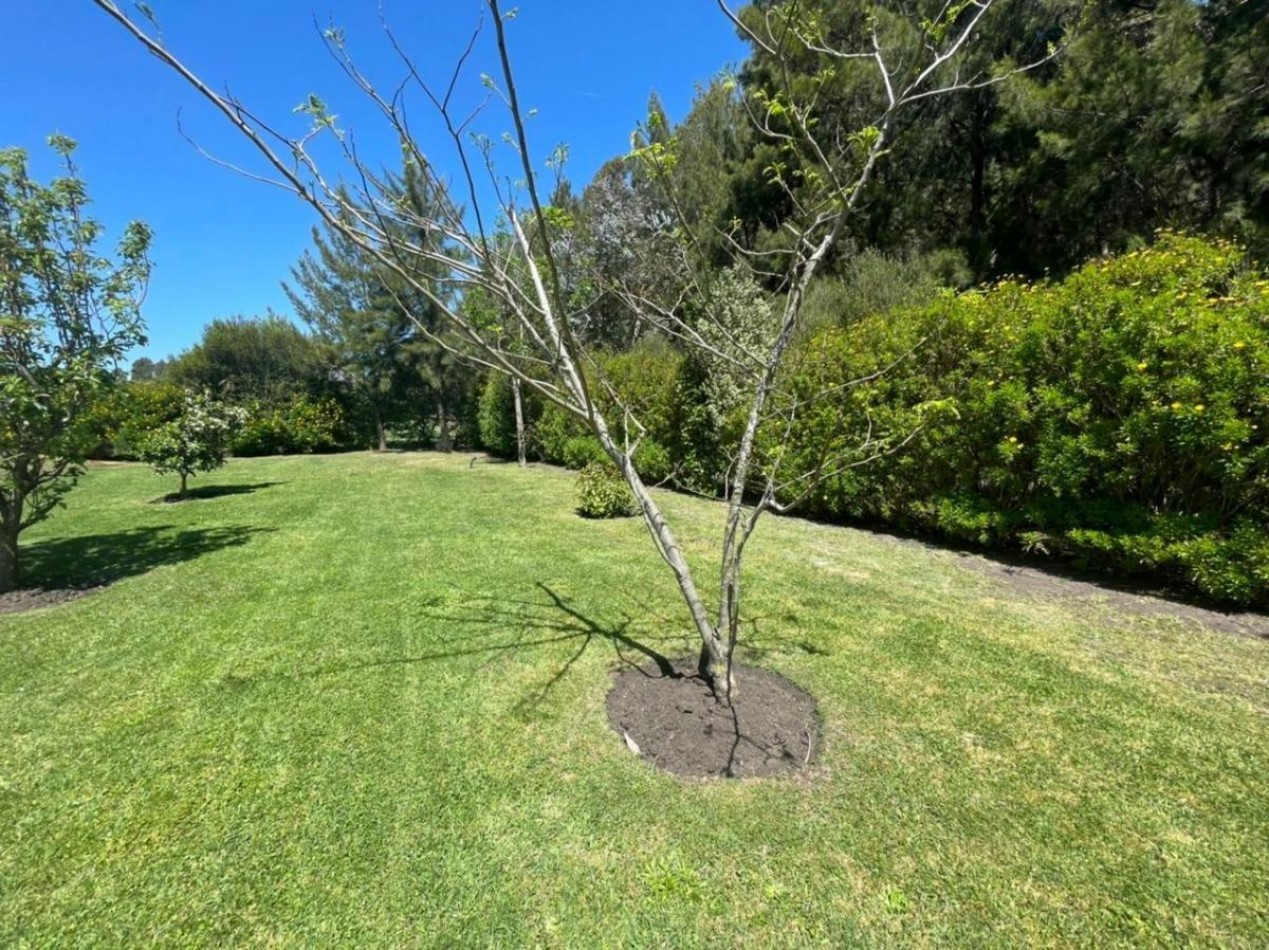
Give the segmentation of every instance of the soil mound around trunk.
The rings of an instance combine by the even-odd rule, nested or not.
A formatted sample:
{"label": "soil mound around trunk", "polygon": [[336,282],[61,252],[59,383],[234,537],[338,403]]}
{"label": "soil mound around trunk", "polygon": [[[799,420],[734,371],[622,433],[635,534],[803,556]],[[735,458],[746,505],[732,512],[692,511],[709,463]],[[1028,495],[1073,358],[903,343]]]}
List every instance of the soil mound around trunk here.
{"label": "soil mound around trunk", "polygon": [[669,673],[655,664],[618,670],[606,702],[610,723],[631,749],[657,767],[682,776],[742,778],[787,777],[811,764],[818,747],[818,718],[813,698],[784,677],[763,669],[741,666],[736,668],[736,694],[730,707],[716,698],[707,683],[697,675],[696,660],[677,660]]}
{"label": "soil mound around trunk", "polygon": [[25,589],[21,588],[5,593],[0,593],[0,615],[16,613],[63,604],[100,591],[100,586],[80,588],[45,589],[35,588]]}

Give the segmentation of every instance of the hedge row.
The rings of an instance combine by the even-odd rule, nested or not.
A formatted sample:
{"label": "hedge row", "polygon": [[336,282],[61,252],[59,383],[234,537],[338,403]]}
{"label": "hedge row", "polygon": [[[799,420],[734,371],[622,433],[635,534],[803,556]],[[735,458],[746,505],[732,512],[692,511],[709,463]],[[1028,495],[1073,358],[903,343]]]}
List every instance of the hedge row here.
{"label": "hedge row", "polygon": [[[358,434],[345,408],[334,399],[297,396],[279,405],[253,400],[242,406],[247,420],[232,442],[231,451],[238,456],[251,456],[335,451],[358,446]],[[176,384],[145,381],[116,386],[95,408],[90,424],[100,433],[101,443],[95,456],[99,458],[135,459],[140,457],[140,447],[155,429],[179,416],[184,408],[186,390]]]}
{"label": "hedge row", "polygon": [[829,332],[814,340],[805,366],[790,383],[800,399],[899,363],[873,385],[848,387],[838,399],[812,401],[794,433],[791,466],[812,468],[829,451],[858,443],[868,422],[895,441],[912,437],[903,450],[826,480],[807,504],[819,515],[889,522],[961,540],[1071,558],[1085,566],[1182,582],[1220,601],[1269,605],[1269,280],[1245,266],[1241,248],[1163,232],[1153,247],[1089,264],[1060,283],[1002,282],[985,290],[948,298],[920,311],[867,319],[850,332]]}

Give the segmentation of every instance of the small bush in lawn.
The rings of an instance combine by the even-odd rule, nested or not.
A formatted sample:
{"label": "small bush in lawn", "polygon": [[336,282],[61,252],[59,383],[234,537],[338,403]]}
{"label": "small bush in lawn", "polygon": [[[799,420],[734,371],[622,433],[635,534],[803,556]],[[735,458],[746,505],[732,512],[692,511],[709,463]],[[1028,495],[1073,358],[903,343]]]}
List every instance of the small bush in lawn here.
{"label": "small bush in lawn", "polygon": [[578,513],[587,518],[607,518],[631,516],[637,512],[636,500],[620,473],[610,464],[591,463],[581,470],[577,479]]}
{"label": "small bush in lawn", "polygon": [[206,393],[186,393],[183,406],[179,416],[156,427],[140,447],[141,459],[150,464],[158,474],[178,474],[180,478],[179,498],[186,498],[188,477],[198,472],[209,472],[224,465],[228,445],[236,429],[242,426],[246,413],[238,408],[224,405]]}

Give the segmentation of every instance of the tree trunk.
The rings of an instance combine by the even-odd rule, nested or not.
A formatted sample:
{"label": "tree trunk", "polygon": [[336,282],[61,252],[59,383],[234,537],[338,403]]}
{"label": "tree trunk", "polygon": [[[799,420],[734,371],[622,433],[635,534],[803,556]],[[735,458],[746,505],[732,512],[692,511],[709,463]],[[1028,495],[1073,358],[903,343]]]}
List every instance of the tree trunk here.
{"label": "tree trunk", "polygon": [[452,445],[449,430],[449,420],[447,406],[443,400],[438,402],[438,426],[439,430],[437,447],[441,452],[448,453],[452,451]]}
{"label": "tree trunk", "polygon": [[985,279],[990,266],[989,253],[985,240],[985,229],[987,200],[985,176],[988,159],[988,137],[990,125],[986,92],[978,92],[975,97],[970,137],[970,153],[971,169],[969,223],[970,235],[970,262],[977,280],[981,281]]}
{"label": "tree trunk", "polygon": [[708,612],[696,586],[692,572],[665,517],[638,473],[630,457],[618,448],[601,417],[596,415],[591,418],[592,430],[611,459],[617,466],[636,498],[645,524],[660,554],[672,571],[702,644],[698,667],[700,675],[708,681],[719,699],[729,703],[735,685],[731,659],[732,647],[710,620]]}
{"label": "tree trunk", "polygon": [[513,377],[512,384],[516,431],[517,459],[520,467],[524,467],[526,463],[526,442],[521,385],[520,380]]}
{"label": "tree trunk", "polygon": [[184,472],[180,472],[180,483],[179,498],[184,500],[187,496],[187,483],[188,473]]}
{"label": "tree trunk", "polygon": [[18,581],[18,531],[7,523],[0,527],[0,593],[5,593],[16,589]]}
{"label": "tree trunk", "polygon": [[381,410],[378,405],[374,405],[373,410],[377,447],[377,452],[386,452],[388,447],[386,437],[386,430],[383,422]]}

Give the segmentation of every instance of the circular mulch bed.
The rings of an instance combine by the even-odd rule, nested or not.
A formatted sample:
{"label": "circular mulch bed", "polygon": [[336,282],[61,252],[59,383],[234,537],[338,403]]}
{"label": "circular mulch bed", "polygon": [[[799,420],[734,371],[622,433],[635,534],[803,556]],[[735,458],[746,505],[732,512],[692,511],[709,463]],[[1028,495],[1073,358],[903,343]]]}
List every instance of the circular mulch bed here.
{"label": "circular mulch bed", "polygon": [[670,673],[654,664],[618,670],[606,702],[610,723],[631,750],[658,767],[682,776],[745,778],[790,776],[808,766],[818,746],[818,721],[815,704],[810,695],[783,677],[763,669],[740,666],[736,667],[736,693],[731,707],[717,700],[705,681],[696,675],[697,665],[694,659],[673,662]]}
{"label": "circular mulch bed", "polygon": [[35,588],[14,590],[0,595],[0,614],[17,613],[61,604],[76,600],[100,590],[100,586],[80,588],[44,589]]}

